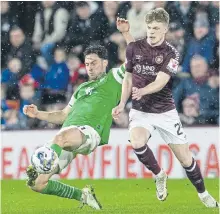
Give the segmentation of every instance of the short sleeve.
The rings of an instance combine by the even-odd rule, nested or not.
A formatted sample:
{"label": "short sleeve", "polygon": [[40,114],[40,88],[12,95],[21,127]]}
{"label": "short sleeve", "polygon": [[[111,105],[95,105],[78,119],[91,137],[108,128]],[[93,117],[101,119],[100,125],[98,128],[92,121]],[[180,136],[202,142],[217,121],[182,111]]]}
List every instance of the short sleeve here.
{"label": "short sleeve", "polygon": [[170,52],[172,53],[168,54],[160,70],[165,73],[170,74],[168,75],[172,76],[176,75],[178,71],[179,61],[179,56],[178,52]]}
{"label": "short sleeve", "polygon": [[113,68],[112,71],[113,76],[116,81],[120,84],[122,84],[124,78],[125,72],[125,64],[123,64],[118,68]]}
{"label": "short sleeve", "polygon": [[126,49],[126,58],[125,63],[126,71],[132,73],[133,68],[133,64],[132,60],[133,56],[133,48],[135,43],[134,42],[130,42],[132,43],[129,43]]}
{"label": "short sleeve", "polygon": [[72,109],[72,107],[76,99],[75,97],[75,93],[74,93],[71,98],[68,104]]}

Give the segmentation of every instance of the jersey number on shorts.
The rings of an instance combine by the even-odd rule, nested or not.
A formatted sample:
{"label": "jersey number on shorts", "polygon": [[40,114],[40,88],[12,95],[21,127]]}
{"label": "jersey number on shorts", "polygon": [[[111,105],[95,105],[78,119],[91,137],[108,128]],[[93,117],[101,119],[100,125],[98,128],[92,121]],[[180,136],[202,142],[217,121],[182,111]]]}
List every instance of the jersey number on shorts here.
{"label": "jersey number on shorts", "polygon": [[181,126],[182,128],[181,123],[177,123],[174,125],[176,129],[177,126],[177,134],[180,135],[184,133],[180,131],[181,128]]}

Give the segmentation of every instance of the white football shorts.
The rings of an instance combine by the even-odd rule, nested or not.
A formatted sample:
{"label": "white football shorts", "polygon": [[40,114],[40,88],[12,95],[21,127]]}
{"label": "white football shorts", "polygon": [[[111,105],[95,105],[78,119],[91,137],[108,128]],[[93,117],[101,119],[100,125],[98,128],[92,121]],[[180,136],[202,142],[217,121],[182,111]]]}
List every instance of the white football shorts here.
{"label": "white football shorts", "polygon": [[[65,168],[67,167],[69,163],[71,163],[74,158],[75,158],[77,154],[87,155],[94,151],[98,146],[100,143],[101,139],[98,133],[95,129],[90,126],[86,125],[82,126],[77,126],[73,125],[71,126],[65,127],[61,129],[58,133],[58,134],[62,132],[63,131],[73,128],[77,128],[79,130],[85,135],[87,139],[85,143],[75,150],[71,151],[68,151],[62,150],[61,154],[59,158],[59,173]],[[53,143],[49,142],[51,143],[48,143],[44,146],[49,146]]]}
{"label": "white football shorts", "polygon": [[145,128],[149,131],[151,135],[156,128],[164,141],[168,144],[183,144],[188,143],[186,136],[179,118],[178,113],[175,109],[162,113],[147,113],[143,112],[133,109],[131,109],[129,115],[129,131],[134,128],[137,127],[141,127]]}

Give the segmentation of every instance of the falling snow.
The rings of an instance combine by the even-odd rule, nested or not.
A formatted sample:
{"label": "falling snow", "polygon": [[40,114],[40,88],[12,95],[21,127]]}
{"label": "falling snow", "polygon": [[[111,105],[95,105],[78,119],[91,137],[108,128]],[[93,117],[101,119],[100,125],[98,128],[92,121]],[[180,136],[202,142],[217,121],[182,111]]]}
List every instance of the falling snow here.
{"label": "falling snow", "polygon": [[[50,1],[44,2],[36,2],[23,1],[19,2],[1,2],[1,64],[2,68],[1,75],[1,117],[2,129],[56,128],[60,126],[24,116],[22,108],[26,105],[35,104],[40,110],[49,111],[59,111],[65,107],[76,89],[80,84],[88,80],[85,67],[83,52],[87,46],[100,44],[106,47],[108,54],[109,61],[107,69],[118,66],[123,63],[125,59],[126,43],[121,33],[116,28],[116,17],[128,19],[130,26],[130,32],[136,40],[146,37],[146,29],[145,16],[148,11],[154,8],[163,7],[169,13],[170,19],[169,31],[166,36],[167,41],[175,47],[180,54],[180,63],[178,75],[172,78],[173,86],[173,97],[182,122],[184,126],[199,124],[219,124],[219,13],[219,2],[202,1],[198,2],[135,2],[79,2],[63,1],[56,2]],[[131,99],[127,105],[126,114],[131,108]],[[120,126],[118,123],[113,126]]]}

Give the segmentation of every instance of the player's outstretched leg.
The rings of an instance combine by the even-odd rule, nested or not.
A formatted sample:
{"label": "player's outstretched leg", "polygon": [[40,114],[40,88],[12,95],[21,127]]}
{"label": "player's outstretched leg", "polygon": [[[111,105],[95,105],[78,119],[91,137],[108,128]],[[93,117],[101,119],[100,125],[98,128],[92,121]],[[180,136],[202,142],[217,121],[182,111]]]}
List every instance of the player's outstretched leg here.
{"label": "player's outstretched leg", "polygon": [[100,204],[96,198],[93,187],[87,186],[81,190],[77,188],[64,184],[58,181],[53,180],[49,180],[50,178],[54,173],[48,174],[38,174],[32,166],[29,166],[27,169],[28,180],[27,183],[29,187],[33,190],[42,194],[53,195],[60,197],[68,198],[70,199],[74,199],[80,202],[84,205],[86,204],[87,205],[97,210],[101,210],[101,206]]}
{"label": "player's outstretched leg", "polygon": [[192,156],[191,152],[190,152],[188,144],[171,144],[170,146],[172,149],[175,155],[182,165],[186,172],[186,174],[190,181],[195,187],[198,193],[199,198],[201,201],[205,206],[210,208],[219,207],[219,205],[217,201],[209,194],[205,187],[204,181],[199,167],[197,163]]}
{"label": "player's outstretched leg", "polygon": [[80,147],[85,141],[85,135],[77,128],[73,126],[69,126],[71,127],[66,127],[61,129],[56,135],[54,138],[50,146],[57,154],[59,158],[61,154],[63,149],[67,150],[68,151],[72,151]]}
{"label": "player's outstretched leg", "polygon": [[152,151],[146,143],[150,137],[150,133],[144,128],[138,127],[139,128],[134,128],[130,131],[130,135],[131,143],[134,149],[134,152],[138,158],[140,162],[142,162],[145,166],[147,168],[156,176],[156,195],[158,199],[158,200],[163,201],[167,198],[168,194],[167,189],[167,174],[162,170],[158,164],[157,160],[156,160]]}

